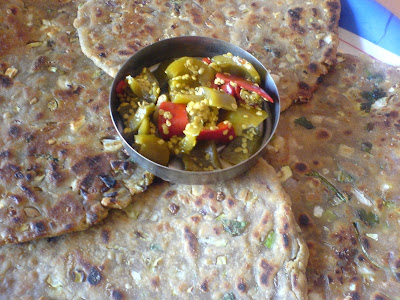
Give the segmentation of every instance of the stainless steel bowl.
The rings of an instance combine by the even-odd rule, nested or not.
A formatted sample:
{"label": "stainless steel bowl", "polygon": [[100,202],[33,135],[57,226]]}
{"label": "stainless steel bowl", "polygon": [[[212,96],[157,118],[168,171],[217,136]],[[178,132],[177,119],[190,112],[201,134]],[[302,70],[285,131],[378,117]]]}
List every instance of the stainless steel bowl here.
{"label": "stainless steel bowl", "polygon": [[[113,82],[109,98],[110,104],[111,117],[125,148],[135,162],[143,168],[157,176],[167,181],[186,184],[202,184],[215,183],[232,178],[250,169],[264,152],[267,144],[273,135],[278,124],[280,113],[279,95],[276,85],[266,69],[256,58],[246,51],[234,45],[224,41],[211,38],[196,36],[184,36],[163,40],[155,43],[142,49],[129,58],[118,72]],[[135,76],[139,74],[144,67],[150,67],[164,61],[185,56],[198,57],[212,57],[218,55],[224,54],[228,52],[245,59],[254,65],[261,78],[261,87],[273,98],[274,103],[264,102],[264,108],[269,116],[265,122],[264,127],[264,135],[262,144],[259,150],[247,160],[228,168],[218,170],[201,172],[187,171],[172,168],[158,164],[148,159],[140,154],[131,146],[133,143],[133,137],[123,133],[123,120],[117,111],[119,104],[119,100],[116,93],[116,85],[128,75]]]}

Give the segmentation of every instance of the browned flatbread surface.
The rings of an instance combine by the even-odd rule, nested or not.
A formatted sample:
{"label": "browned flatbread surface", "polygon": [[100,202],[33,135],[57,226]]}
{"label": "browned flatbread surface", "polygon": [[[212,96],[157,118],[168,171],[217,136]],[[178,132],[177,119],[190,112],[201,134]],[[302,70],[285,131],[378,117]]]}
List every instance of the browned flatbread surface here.
{"label": "browned flatbread surface", "polygon": [[338,64],[327,76],[309,103],[292,107],[282,114],[275,139],[269,148],[268,161],[279,171],[283,186],[291,197],[297,220],[303,231],[311,254],[307,270],[310,298],[317,299],[396,299],[400,292],[400,241],[399,212],[400,188],[399,184],[400,168],[400,76],[399,69],[365,57],[359,58],[348,55],[340,55]]}
{"label": "browned flatbread surface", "polygon": [[229,41],[252,53],[274,74],[280,94],[282,111],[294,101],[305,101],[310,98],[321,79],[321,75],[326,74],[329,67],[334,63],[338,42],[337,31],[340,12],[340,0],[328,0],[299,2],[291,1],[179,1],[168,1],[162,0],[150,1],[104,0],[90,0],[80,7],[77,18],[73,24],[77,28],[83,52],[98,66],[113,77],[122,64],[133,54],[140,49],[158,40],[184,35],[199,35],[213,37]]}
{"label": "browned flatbread surface", "polygon": [[131,163],[122,150],[121,142],[117,138],[108,112],[108,94],[112,79],[95,66],[81,52],[76,31],[72,25],[77,9],[77,3],[62,4],[58,1],[1,1],[0,18],[2,22],[0,29],[0,244],[17,243],[41,237],[60,235],[67,232],[85,229],[105,218],[110,207],[124,208],[131,200],[131,195],[144,190],[151,181],[153,176]]}
{"label": "browned flatbread surface", "polygon": [[[179,185],[162,182],[155,183],[144,193],[139,194],[126,210],[114,210],[104,222],[85,231],[23,244],[0,247],[0,299],[18,298],[35,299],[42,297],[46,299],[138,299],[305,299],[307,288],[305,277],[305,269],[308,257],[308,250],[299,234],[299,230],[290,208],[290,200],[277,179],[275,170],[261,159],[252,170],[236,179],[214,185],[199,186]],[[266,236],[270,241],[265,244]]]}

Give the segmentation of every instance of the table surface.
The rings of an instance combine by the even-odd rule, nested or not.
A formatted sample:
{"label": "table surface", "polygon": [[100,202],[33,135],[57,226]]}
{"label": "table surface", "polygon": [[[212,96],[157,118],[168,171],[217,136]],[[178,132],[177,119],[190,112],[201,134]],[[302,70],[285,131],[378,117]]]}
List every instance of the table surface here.
{"label": "table surface", "polygon": [[339,26],[399,56],[400,56],[400,20],[398,16],[400,16],[400,0],[377,0],[383,4],[381,4],[374,0],[341,0],[342,5],[341,16]]}

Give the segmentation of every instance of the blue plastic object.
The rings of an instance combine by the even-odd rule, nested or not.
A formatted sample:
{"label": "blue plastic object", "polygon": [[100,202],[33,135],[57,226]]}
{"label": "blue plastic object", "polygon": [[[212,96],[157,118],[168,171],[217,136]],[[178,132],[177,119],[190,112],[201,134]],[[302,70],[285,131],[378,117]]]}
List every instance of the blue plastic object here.
{"label": "blue plastic object", "polygon": [[339,26],[383,48],[400,56],[400,19],[380,4],[373,0],[341,0],[341,4],[342,6]]}

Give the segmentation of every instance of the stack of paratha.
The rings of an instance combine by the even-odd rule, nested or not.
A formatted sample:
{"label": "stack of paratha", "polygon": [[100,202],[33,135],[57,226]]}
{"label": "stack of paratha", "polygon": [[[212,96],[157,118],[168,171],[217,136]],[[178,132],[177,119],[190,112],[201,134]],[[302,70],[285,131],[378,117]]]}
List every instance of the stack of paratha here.
{"label": "stack of paratha", "polygon": [[[131,196],[145,190],[152,180],[152,176],[131,163],[122,150],[110,120],[107,101],[111,79],[81,53],[78,36],[72,24],[81,1],[25,1],[0,2],[0,86],[0,244],[17,244],[0,246],[0,299],[75,298],[155,298],[158,294],[162,298],[223,298],[227,299],[271,297],[297,299],[306,297],[305,267],[308,259],[308,251],[301,238],[290,207],[290,201],[280,186],[273,169],[263,161],[248,174],[236,180],[212,186],[191,187],[159,183],[143,194]],[[88,228],[104,219],[110,208],[124,209],[113,213],[96,227]],[[56,237],[66,232],[89,230]]]}
{"label": "stack of paratha", "polygon": [[400,177],[400,76],[399,69],[365,57],[359,58],[348,55],[339,55],[339,64],[327,75],[309,103],[292,107],[281,115],[280,125],[273,143],[269,146],[268,161],[278,170],[285,189],[291,197],[297,220],[303,231],[311,254],[307,272],[310,294],[316,299],[395,299],[400,294],[400,229],[399,225]]}
{"label": "stack of paratha", "polygon": [[[0,247],[0,298],[110,298],[257,299],[261,298],[290,299],[306,299],[305,269],[308,255],[294,220],[301,224],[311,256],[307,266],[308,294],[311,299],[394,299],[400,294],[399,203],[399,75],[398,69],[364,58],[338,55],[339,64],[321,81],[321,77],[336,60],[337,26],[340,4],[336,1],[309,1],[299,4],[294,1],[245,2],[173,1],[14,1],[0,2],[0,135],[0,243],[12,243],[86,229],[106,216],[110,207],[120,208],[99,224],[85,231],[16,245],[8,245]],[[308,99],[316,87],[321,84],[309,104],[291,106],[282,116],[277,133],[265,158],[279,171],[278,176],[293,202],[294,218],[289,206],[290,201],[280,185],[272,168],[262,160],[249,172],[234,180],[210,186],[187,186],[156,182],[148,191],[135,196],[131,205],[131,195],[146,188],[152,177],[132,164],[122,152],[108,115],[107,100],[111,79],[83,55],[80,48],[98,66],[112,76],[127,57],[147,44],[167,37],[196,34],[211,36],[231,41],[255,54],[277,78],[284,109],[288,108],[292,101]]]}

